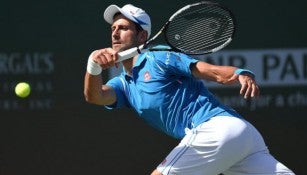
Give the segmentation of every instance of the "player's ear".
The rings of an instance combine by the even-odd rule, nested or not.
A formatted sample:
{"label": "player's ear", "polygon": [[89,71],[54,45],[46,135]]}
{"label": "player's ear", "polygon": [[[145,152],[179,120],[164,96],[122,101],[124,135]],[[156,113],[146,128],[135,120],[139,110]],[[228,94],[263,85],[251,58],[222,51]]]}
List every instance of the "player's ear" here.
{"label": "player's ear", "polygon": [[147,39],[148,34],[146,30],[143,30],[138,33],[138,38],[141,43],[145,43]]}

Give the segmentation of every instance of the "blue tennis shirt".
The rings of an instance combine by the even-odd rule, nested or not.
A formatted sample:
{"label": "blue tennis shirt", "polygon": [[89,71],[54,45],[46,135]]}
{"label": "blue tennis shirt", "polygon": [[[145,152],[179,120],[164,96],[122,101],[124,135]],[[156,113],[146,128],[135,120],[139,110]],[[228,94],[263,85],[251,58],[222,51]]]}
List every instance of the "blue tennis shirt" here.
{"label": "blue tennis shirt", "polygon": [[180,53],[168,51],[152,51],[140,54],[136,63],[133,68],[132,76],[130,76],[124,71],[118,76],[113,78],[107,82],[107,85],[113,87],[116,93],[117,99],[116,103],[106,107],[110,109],[122,107],[127,107],[132,108],[150,125],[158,129],[175,138],[182,138],[185,134],[185,128],[193,128],[215,116],[231,116],[242,117],[232,109],[223,105],[208,91],[203,82],[193,77],[190,66],[198,61],[190,56]]}

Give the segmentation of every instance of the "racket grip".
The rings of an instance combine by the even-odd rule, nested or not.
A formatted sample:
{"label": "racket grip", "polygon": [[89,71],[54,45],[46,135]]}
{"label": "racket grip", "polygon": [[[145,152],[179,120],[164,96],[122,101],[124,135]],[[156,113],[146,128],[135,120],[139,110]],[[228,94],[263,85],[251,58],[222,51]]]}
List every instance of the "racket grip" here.
{"label": "racket grip", "polygon": [[140,51],[143,47],[143,45],[142,45],[138,47],[134,47],[118,53],[118,60],[115,62],[120,62],[133,57],[141,53],[141,51]]}

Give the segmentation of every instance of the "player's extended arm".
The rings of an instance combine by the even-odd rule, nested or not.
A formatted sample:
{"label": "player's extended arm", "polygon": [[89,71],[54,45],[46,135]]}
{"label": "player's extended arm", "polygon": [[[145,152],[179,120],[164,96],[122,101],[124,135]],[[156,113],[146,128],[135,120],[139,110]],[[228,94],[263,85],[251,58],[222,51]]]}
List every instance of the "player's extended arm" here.
{"label": "player's extended arm", "polygon": [[239,82],[241,85],[240,94],[245,96],[244,97],[244,98],[255,97],[259,96],[260,92],[259,88],[254,78],[254,74],[247,70],[238,69],[237,67],[229,66],[224,66],[214,65],[201,61],[198,62],[192,65],[191,69],[194,77],[207,80],[214,81],[218,83],[225,84],[233,84]]}
{"label": "player's extended arm", "polygon": [[232,83],[231,78],[234,74],[235,70],[237,69],[236,67],[228,66],[223,66],[213,65],[202,61],[198,61],[198,62],[193,65],[192,65],[191,69],[194,76],[195,77],[199,79],[203,79],[213,81],[222,84],[228,84]]}

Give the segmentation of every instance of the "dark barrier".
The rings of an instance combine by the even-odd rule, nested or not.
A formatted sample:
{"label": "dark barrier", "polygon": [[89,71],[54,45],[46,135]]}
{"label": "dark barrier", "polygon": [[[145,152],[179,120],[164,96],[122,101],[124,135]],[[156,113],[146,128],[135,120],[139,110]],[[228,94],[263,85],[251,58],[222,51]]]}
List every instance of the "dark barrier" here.
{"label": "dark barrier", "polygon": [[[109,111],[104,108],[85,103],[83,95],[83,79],[88,55],[93,49],[109,46],[109,26],[102,19],[102,11],[113,1],[35,1],[1,2],[0,9],[0,152],[0,174],[32,175],[39,174],[61,175],[74,174],[149,174],[178,142],[149,127],[135,115],[133,111],[126,109]],[[307,93],[307,65],[306,56],[307,26],[306,22],[307,13],[305,9],[307,2],[299,1],[293,3],[283,0],[276,3],[262,0],[253,2],[240,0],[235,2],[223,1],[237,16],[238,28],[234,41],[226,48],[247,57],[257,55],[259,49],[273,50],[271,57],[265,57],[267,52],[261,52],[263,59],[273,58],[267,65],[266,69],[258,65],[246,65],[258,74],[262,87],[262,96],[256,101],[246,101],[238,96],[238,87],[221,88],[213,85],[209,88],[226,104],[232,106],[256,126],[263,135],[271,152],[282,162],[299,174],[306,174],[304,163],[305,159],[303,154],[306,147],[306,135]],[[169,1],[161,8],[162,0],[134,2],[151,13],[154,26],[153,31],[157,31],[166,19],[177,9],[188,2]],[[32,91],[28,98],[22,99],[15,96],[14,87],[20,80],[31,83]],[[102,78],[108,79],[109,73],[105,71]],[[274,49],[289,50],[289,52],[278,51]],[[301,49],[298,53],[290,49]],[[245,51],[250,49],[254,54]],[[266,75],[264,71],[258,70],[269,70]],[[122,1],[117,5],[124,5]],[[227,58],[222,60],[231,61]]]}

